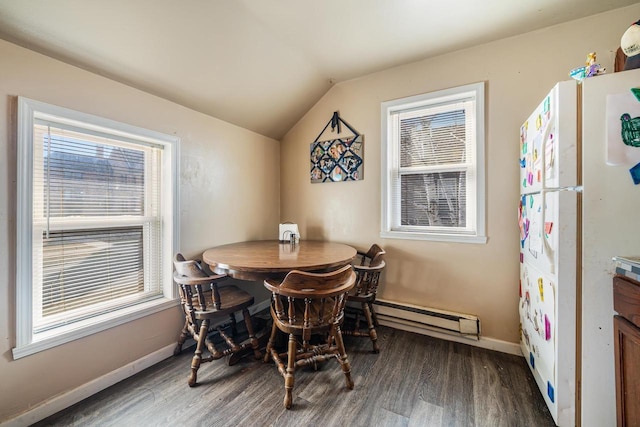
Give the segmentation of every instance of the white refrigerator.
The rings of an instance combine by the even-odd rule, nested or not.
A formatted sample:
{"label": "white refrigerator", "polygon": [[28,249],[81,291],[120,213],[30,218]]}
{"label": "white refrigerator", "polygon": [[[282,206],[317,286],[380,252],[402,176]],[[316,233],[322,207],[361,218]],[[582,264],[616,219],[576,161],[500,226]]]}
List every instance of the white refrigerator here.
{"label": "white refrigerator", "polygon": [[521,349],[556,424],[573,427],[578,422],[585,426],[615,425],[615,382],[613,348],[613,308],[611,280],[614,269],[612,258],[617,255],[640,255],[640,185],[635,186],[630,170],[640,159],[640,147],[624,144],[631,134],[627,126],[624,138],[622,115],[626,113],[632,118],[640,117],[640,100],[630,89],[640,87],[640,69],[590,78],[579,84],[574,81],[559,82],[522,125],[520,131],[520,193],[518,221],[520,232],[520,263],[519,304]]}

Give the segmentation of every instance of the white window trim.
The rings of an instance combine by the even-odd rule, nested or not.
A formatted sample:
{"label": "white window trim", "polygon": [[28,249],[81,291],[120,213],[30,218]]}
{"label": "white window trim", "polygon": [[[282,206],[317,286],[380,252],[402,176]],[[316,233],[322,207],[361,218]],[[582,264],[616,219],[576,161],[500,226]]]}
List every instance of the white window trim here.
{"label": "white window trim", "polygon": [[163,216],[172,229],[166,236],[163,243],[163,252],[170,258],[176,252],[179,245],[179,166],[180,138],[57,106],[22,97],[18,97],[18,137],[17,192],[18,196],[16,232],[17,244],[16,287],[16,345],[13,351],[13,358],[16,359],[72,341],[178,305],[177,293],[172,278],[172,267],[170,262],[164,262],[162,276],[163,297],[108,313],[47,332],[34,337],[32,319],[32,240],[31,235],[33,216],[32,196],[33,186],[32,170],[33,160],[33,147],[32,142],[35,116],[42,117],[51,116],[68,118],[70,123],[74,121],[93,124],[92,130],[99,133],[101,129],[114,130],[124,137],[131,136],[137,141],[141,139],[164,145],[166,154],[163,158],[165,169],[171,171],[168,182],[163,182]]}
{"label": "white window trim", "polygon": [[[381,188],[382,192],[381,203],[381,229],[380,236],[384,238],[437,241],[461,243],[474,243],[483,244],[487,242],[485,231],[485,159],[484,155],[485,147],[485,119],[484,82],[471,84],[424,94],[383,102],[381,104]],[[475,200],[476,220],[476,234],[457,234],[442,232],[415,230],[392,230],[392,201],[393,193],[391,187],[391,162],[394,157],[394,150],[398,149],[391,139],[389,121],[390,114],[395,111],[427,106],[437,99],[436,103],[449,98],[455,98],[465,92],[474,92],[476,99],[476,196]]]}

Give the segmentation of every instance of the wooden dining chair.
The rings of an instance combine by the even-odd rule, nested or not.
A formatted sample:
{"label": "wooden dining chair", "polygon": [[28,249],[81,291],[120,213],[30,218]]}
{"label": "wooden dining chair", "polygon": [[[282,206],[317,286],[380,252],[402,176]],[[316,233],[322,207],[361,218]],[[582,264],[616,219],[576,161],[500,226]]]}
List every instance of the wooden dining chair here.
{"label": "wooden dining chair", "polygon": [[[285,379],[284,407],[290,409],[293,401],[292,392],[294,385],[294,376],[297,368],[308,366],[316,367],[318,363],[334,358],[338,361],[346,378],[346,387],[351,390],[355,386],[350,373],[351,369],[342,338],[340,326],[343,319],[346,294],[355,285],[355,275],[351,266],[348,265],[335,271],[326,273],[309,273],[295,270],[288,273],[282,282],[270,279],[265,280],[264,286],[272,292],[271,313],[273,320],[273,326],[264,358],[265,363],[272,359],[276,364],[279,372]],[[278,329],[289,336],[287,352],[279,353],[274,346]],[[286,356],[286,363],[282,361]]]}
{"label": "wooden dining chair", "polygon": [[[238,354],[252,347],[256,360],[261,358],[258,340],[256,339],[248,307],[254,303],[253,296],[233,285],[218,286],[218,282],[227,276],[206,273],[199,263],[193,260],[186,260],[179,252],[174,259],[174,280],[179,286],[180,298],[185,317],[185,322],[179,339],[174,351],[174,355],[179,354],[186,339],[191,336],[196,342],[196,349],[192,360],[191,371],[188,381],[189,386],[194,387],[197,381],[197,372],[201,363],[219,359],[228,355]],[[238,311],[242,313],[248,334],[248,341],[241,344],[236,343],[238,333],[235,315]],[[210,333],[216,331],[226,344],[225,349],[220,350],[209,337]],[[227,319],[230,323],[231,335],[227,334],[219,324]],[[210,354],[207,358],[202,356],[206,347]]]}
{"label": "wooden dining chair", "polygon": [[[376,297],[380,276],[386,265],[383,258],[386,253],[379,245],[374,243],[366,253],[358,252],[358,254],[361,258],[359,265],[354,264],[353,268],[357,276],[355,287],[348,294],[347,300],[361,305],[355,312],[355,321],[344,328],[343,334],[352,336],[367,337],[371,339],[374,353],[378,353],[380,349],[377,342],[377,332],[375,328],[379,325],[373,306]],[[360,314],[363,314],[367,323],[367,330],[360,329]]]}

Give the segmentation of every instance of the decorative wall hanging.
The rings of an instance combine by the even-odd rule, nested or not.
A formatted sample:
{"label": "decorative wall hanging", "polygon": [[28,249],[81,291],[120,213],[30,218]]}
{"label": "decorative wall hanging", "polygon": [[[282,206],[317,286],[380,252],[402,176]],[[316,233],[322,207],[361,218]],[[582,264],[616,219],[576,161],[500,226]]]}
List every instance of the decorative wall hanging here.
{"label": "decorative wall hanging", "polygon": [[[339,116],[338,112],[334,112],[333,116],[317,137],[314,142],[310,144],[310,175],[311,183],[335,182],[344,181],[355,181],[363,179],[363,137]],[[341,124],[344,124],[354,135],[332,139],[320,141],[321,137],[330,124],[333,132],[337,126],[338,136],[341,132]]]}

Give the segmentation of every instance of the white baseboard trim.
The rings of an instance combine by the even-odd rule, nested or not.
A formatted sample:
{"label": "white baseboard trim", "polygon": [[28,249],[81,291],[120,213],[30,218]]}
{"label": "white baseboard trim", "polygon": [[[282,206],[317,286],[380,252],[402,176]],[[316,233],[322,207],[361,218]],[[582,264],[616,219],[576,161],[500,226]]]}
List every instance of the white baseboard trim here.
{"label": "white baseboard trim", "polygon": [[0,427],[17,427],[28,426],[40,421],[101,391],[129,377],[134,375],[155,364],[173,355],[173,351],[175,347],[175,342],[165,347],[106,374],[98,378],[69,391],[56,396],[23,413],[9,420],[0,423]]}
{"label": "white baseboard trim", "polygon": [[491,338],[480,337],[479,339],[473,338],[468,338],[458,335],[448,334],[440,331],[429,329],[428,326],[417,326],[403,322],[399,319],[387,318],[383,319],[381,315],[378,318],[380,324],[386,326],[397,329],[416,333],[446,340],[457,342],[491,350],[499,351],[505,353],[522,356],[519,344],[504,341]]}

